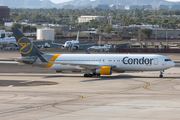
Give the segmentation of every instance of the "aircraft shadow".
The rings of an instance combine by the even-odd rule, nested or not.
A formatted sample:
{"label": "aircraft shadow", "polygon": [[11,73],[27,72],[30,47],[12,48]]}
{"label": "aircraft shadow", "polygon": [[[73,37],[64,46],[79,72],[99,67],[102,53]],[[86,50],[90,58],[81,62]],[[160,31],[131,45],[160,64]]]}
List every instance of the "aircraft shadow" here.
{"label": "aircraft shadow", "polygon": [[[114,80],[126,79],[141,78],[141,79],[144,78],[144,79],[149,78],[156,79],[160,79],[158,76],[153,76],[155,77],[149,76],[140,76],[126,75],[119,75],[115,76],[107,76],[93,77],[86,77],[88,78],[93,78],[90,80],[84,80],[79,82],[88,82],[99,81]],[[46,78],[54,78],[67,77],[78,78],[83,77],[85,79],[87,78],[82,76],[68,76],[68,74],[66,75],[61,75],[49,76],[43,77]],[[176,77],[163,77],[165,78],[160,78],[163,79],[169,79],[178,78]]]}

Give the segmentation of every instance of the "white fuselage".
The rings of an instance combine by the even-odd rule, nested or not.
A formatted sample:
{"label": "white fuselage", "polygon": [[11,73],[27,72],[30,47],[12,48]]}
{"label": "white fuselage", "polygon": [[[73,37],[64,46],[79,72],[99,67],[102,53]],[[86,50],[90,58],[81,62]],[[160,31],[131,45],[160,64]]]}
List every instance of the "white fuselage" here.
{"label": "white fuselage", "polygon": [[64,45],[63,46],[64,48],[68,48],[72,46],[74,46],[80,42],[78,41],[73,41],[75,40],[71,41],[66,41]]}
{"label": "white fuselage", "polygon": [[106,45],[102,46],[94,46],[87,48],[89,49],[93,49],[98,50],[101,49],[99,50],[103,49],[107,49],[111,48],[111,45]]}
{"label": "white fuselage", "polygon": [[13,37],[9,37],[7,38],[0,38],[0,44],[17,44],[16,41],[17,40]]}
{"label": "white fuselage", "polygon": [[160,55],[153,55],[135,54],[62,54],[58,57],[57,57],[50,69],[59,70],[81,70],[85,69],[85,67],[81,67],[81,64],[93,65],[106,66],[111,66],[113,65],[117,67],[113,68],[113,71],[158,71],[167,69],[174,66],[176,64],[167,57]]}

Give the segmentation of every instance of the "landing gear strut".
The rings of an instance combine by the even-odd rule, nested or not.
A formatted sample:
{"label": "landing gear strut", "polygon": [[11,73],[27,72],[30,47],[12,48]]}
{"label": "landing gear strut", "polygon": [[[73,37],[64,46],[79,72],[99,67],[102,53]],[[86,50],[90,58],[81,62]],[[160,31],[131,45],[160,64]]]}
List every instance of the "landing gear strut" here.
{"label": "landing gear strut", "polygon": [[161,73],[160,74],[159,77],[162,78],[163,78],[163,74],[164,70],[163,70],[159,72]]}

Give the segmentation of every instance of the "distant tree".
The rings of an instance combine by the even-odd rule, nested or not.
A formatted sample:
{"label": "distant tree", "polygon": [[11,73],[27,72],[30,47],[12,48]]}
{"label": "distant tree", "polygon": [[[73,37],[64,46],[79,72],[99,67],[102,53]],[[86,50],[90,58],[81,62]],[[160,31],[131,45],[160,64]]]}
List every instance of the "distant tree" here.
{"label": "distant tree", "polygon": [[11,14],[11,16],[13,19],[17,17],[19,14],[14,12]]}
{"label": "distant tree", "polygon": [[165,24],[169,22],[169,20],[165,19],[164,18],[163,23],[165,23]]}
{"label": "distant tree", "polygon": [[24,30],[23,28],[24,32],[31,31],[31,26],[29,25],[24,26]]}
{"label": "distant tree", "polygon": [[60,28],[55,28],[55,34],[58,35],[62,35],[62,29]]}
{"label": "distant tree", "polygon": [[137,22],[136,25],[143,25],[141,23]]}
{"label": "distant tree", "polygon": [[166,23],[168,24],[166,25],[174,24],[176,24],[172,21],[170,21]]}
{"label": "distant tree", "polygon": [[172,13],[175,15],[180,15],[180,10],[176,10]]}
{"label": "distant tree", "polygon": [[21,24],[19,23],[13,23],[12,27],[10,28],[21,28]]}
{"label": "distant tree", "polygon": [[39,26],[43,25],[40,23],[35,24],[38,26]]}
{"label": "distant tree", "polygon": [[64,16],[60,13],[58,13],[58,17],[60,18]]}
{"label": "distant tree", "polygon": [[0,30],[6,30],[5,26],[0,26]]}
{"label": "distant tree", "polygon": [[114,28],[110,26],[111,27],[106,27],[104,31],[106,33],[110,34],[112,30],[113,32],[114,30]]}
{"label": "distant tree", "polygon": [[146,29],[142,29],[140,30],[142,34],[143,34],[149,38],[151,37],[149,36],[151,36],[153,32],[152,29],[150,29],[144,28]]}
{"label": "distant tree", "polygon": [[79,23],[77,26],[77,28],[81,28],[82,27]]}
{"label": "distant tree", "polygon": [[169,15],[169,12],[165,11],[163,11],[162,10],[161,15]]}

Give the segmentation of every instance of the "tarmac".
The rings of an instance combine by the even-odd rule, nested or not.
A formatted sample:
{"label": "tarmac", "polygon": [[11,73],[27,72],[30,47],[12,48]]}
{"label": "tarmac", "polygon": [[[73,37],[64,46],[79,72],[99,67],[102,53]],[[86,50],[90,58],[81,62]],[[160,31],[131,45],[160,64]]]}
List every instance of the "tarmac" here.
{"label": "tarmac", "polygon": [[[58,74],[54,71],[17,63],[12,61],[7,61],[7,63],[3,63],[2,59],[17,57],[21,57],[18,51],[0,51],[0,95],[0,120],[72,120],[179,120],[180,116],[180,77],[180,72],[179,70],[180,64],[179,60],[180,56],[179,54],[162,54],[176,61],[176,66],[165,71],[164,78],[159,78],[159,72],[131,72],[120,74],[114,74],[110,76],[105,76],[88,78],[84,78],[82,73],[63,72]],[[47,51],[45,52],[52,53]]]}

